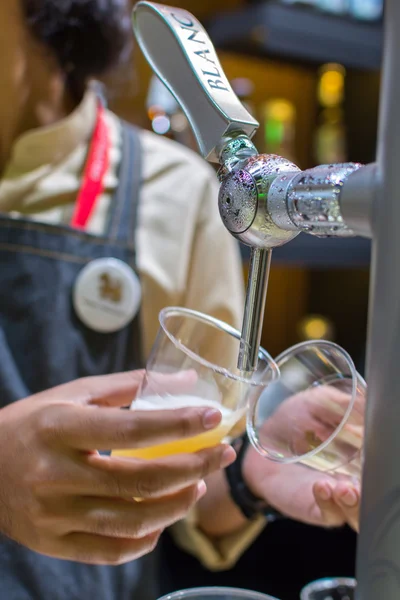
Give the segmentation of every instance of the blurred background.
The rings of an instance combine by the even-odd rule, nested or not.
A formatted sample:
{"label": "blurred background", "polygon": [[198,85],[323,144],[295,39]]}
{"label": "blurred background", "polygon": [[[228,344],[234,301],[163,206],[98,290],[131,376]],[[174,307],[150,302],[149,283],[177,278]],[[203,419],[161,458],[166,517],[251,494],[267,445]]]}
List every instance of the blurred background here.
{"label": "blurred background", "polygon": [[[172,4],[188,10],[198,17],[206,27],[217,49],[224,69],[238,95],[261,124],[255,141],[260,152],[280,154],[290,159],[303,169],[330,162],[372,162],[375,156],[382,44],[383,0],[187,0],[176,0]],[[320,338],[336,341],[350,352],[360,372],[364,372],[370,252],[370,243],[365,240],[320,240],[301,234],[294,242],[274,252],[262,343],[273,356],[298,341]],[[271,524],[253,547],[233,570],[220,574],[210,574],[176,548],[168,537],[164,541],[165,563],[171,566],[163,574],[163,592],[192,585],[221,584],[249,587],[273,594],[282,600],[296,599],[301,586],[312,579],[330,575],[354,575],[355,535],[347,530],[327,532],[288,521]],[[114,77],[108,100],[111,108],[124,118],[196,149],[187,121],[173,99],[153,76],[137,48],[130,76]],[[248,253],[243,247],[243,272],[246,277]]]}

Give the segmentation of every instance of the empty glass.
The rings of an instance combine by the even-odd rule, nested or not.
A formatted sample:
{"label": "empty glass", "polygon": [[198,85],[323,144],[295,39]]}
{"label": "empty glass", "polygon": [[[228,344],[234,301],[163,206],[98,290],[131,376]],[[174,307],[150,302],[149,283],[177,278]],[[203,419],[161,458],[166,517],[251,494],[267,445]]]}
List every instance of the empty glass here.
{"label": "empty glass", "polygon": [[203,588],[197,588],[179,591],[165,596],[158,600],[204,600],[202,599],[211,600],[277,600],[269,596],[255,592],[233,588],[211,587],[205,587]]}
{"label": "empty glass", "polygon": [[304,588],[301,592],[300,600],[355,600],[356,580],[351,578],[325,578],[311,583]]}
{"label": "empty glass", "polygon": [[247,428],[251,442],[261,454],[274,461],[282,463],[301,463],[319,471],[333,473],[339,477],[361,478],[366,385],[356,370],[353,361],[346,351],[332,342],[314,341],[299,344],[287,350],[275,360],[282,375],[264,390],[261,396],[250,400]]}
{"label": "empty glass", "polygon": [[276,364],[267,352],[260,347],[258,368],[250,378],[243,377],[237,368],[241,333],[220,320],[192,310],[172,307],[163,309],[159,316],[160,328],[146,367],[146,375],[138,395],[131,405],[132,410],[164,410],[198,406],[209,406],[219,409],[222,413],[222,422],[216,429],[188,439],[182,439],[160,445],[132,450],[113,450],[114,455],[149,459],[185,452],[193,452],[216,445],[229,434],[238,422],[245,419],[248,396],[257,399],[269,383],[280,375]]}

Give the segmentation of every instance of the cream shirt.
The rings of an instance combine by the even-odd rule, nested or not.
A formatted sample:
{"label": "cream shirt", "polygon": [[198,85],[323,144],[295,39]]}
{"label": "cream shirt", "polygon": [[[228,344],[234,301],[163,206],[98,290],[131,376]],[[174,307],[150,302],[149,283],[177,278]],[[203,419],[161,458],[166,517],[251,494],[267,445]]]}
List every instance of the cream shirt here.
{"label": "cream shirt", "polygon": [[[149,352],[158,328],[158,313],[165,306],[177,305],[189,307],[220,318],[238,327],[241,323],[243,304],[243,283],[240,257],[237,245],[221,223],[217,205],[218,184],[213,170],[198,156],[176,143],[146,131],[141,131],[143,181],[140,194],[137,237],[137,262],[143,290],[142,322],[145,353]],[[89,90],[80,105],[71,115],[54,125],[27,132],[15,142],[10,160],[0,183],[0,212],[45,223],[69,224],[78,192],[96,116],[96,96]],[[180,544],[193,553],[210,569],[229,568],[263,527],[265,520],[259,519],[241,531],[214,544],[196,526],[195,510],[185,521],[175,526],[175,532]],[[98,201],[86,229],[92,234],[103,234],[112,197],[118,184],[118,168],[121,159],[122,143],[120,123],[116,116],[107,110],[106,117],[111,143],[109,168],[105,178],[104,192]]]}

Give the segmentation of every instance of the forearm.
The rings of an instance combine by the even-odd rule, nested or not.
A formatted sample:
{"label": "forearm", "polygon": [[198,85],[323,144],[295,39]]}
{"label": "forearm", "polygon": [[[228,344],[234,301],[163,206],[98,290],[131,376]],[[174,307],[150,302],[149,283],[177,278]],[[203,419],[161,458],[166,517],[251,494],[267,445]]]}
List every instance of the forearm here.
{"label": "forearm", "polygon": [[266,521],[262,516],[250,521],[244,517],[230,498],[224,472],[220,471],[216,474],[207,478],[208,491],[205,497],[200,500],[195,509],[185,520],[178,523],[172,529],[175,540],[183,549],[197,557],[200,562],[207,568],[213,571],[218,570],[224,570],[232,568],[243,554],[265,527]]}
{"label": "forearm", "polygon": [[224,470],[220,470],[207,478],[207,494],[200,501],[197,506],[197,512],[198,526],[208,537],[216,539],[238,532],[250,523],[244,516],[232,500],[230,496]]}

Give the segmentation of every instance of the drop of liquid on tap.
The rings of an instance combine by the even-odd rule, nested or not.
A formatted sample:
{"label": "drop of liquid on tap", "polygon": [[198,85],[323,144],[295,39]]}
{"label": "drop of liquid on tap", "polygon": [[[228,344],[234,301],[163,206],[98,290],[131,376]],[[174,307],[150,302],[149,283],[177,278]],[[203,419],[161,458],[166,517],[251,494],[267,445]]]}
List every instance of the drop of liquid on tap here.
{"label": "drop of liquid on tap", "polygon": [[257,208],[257,190],[255,182],[250,174],[243,170],[239,170],[230,174],[221,185],[219,197],[219,208],[222,220],[229,231],[238,234],[247,230],[251,225],[254,219]]}

